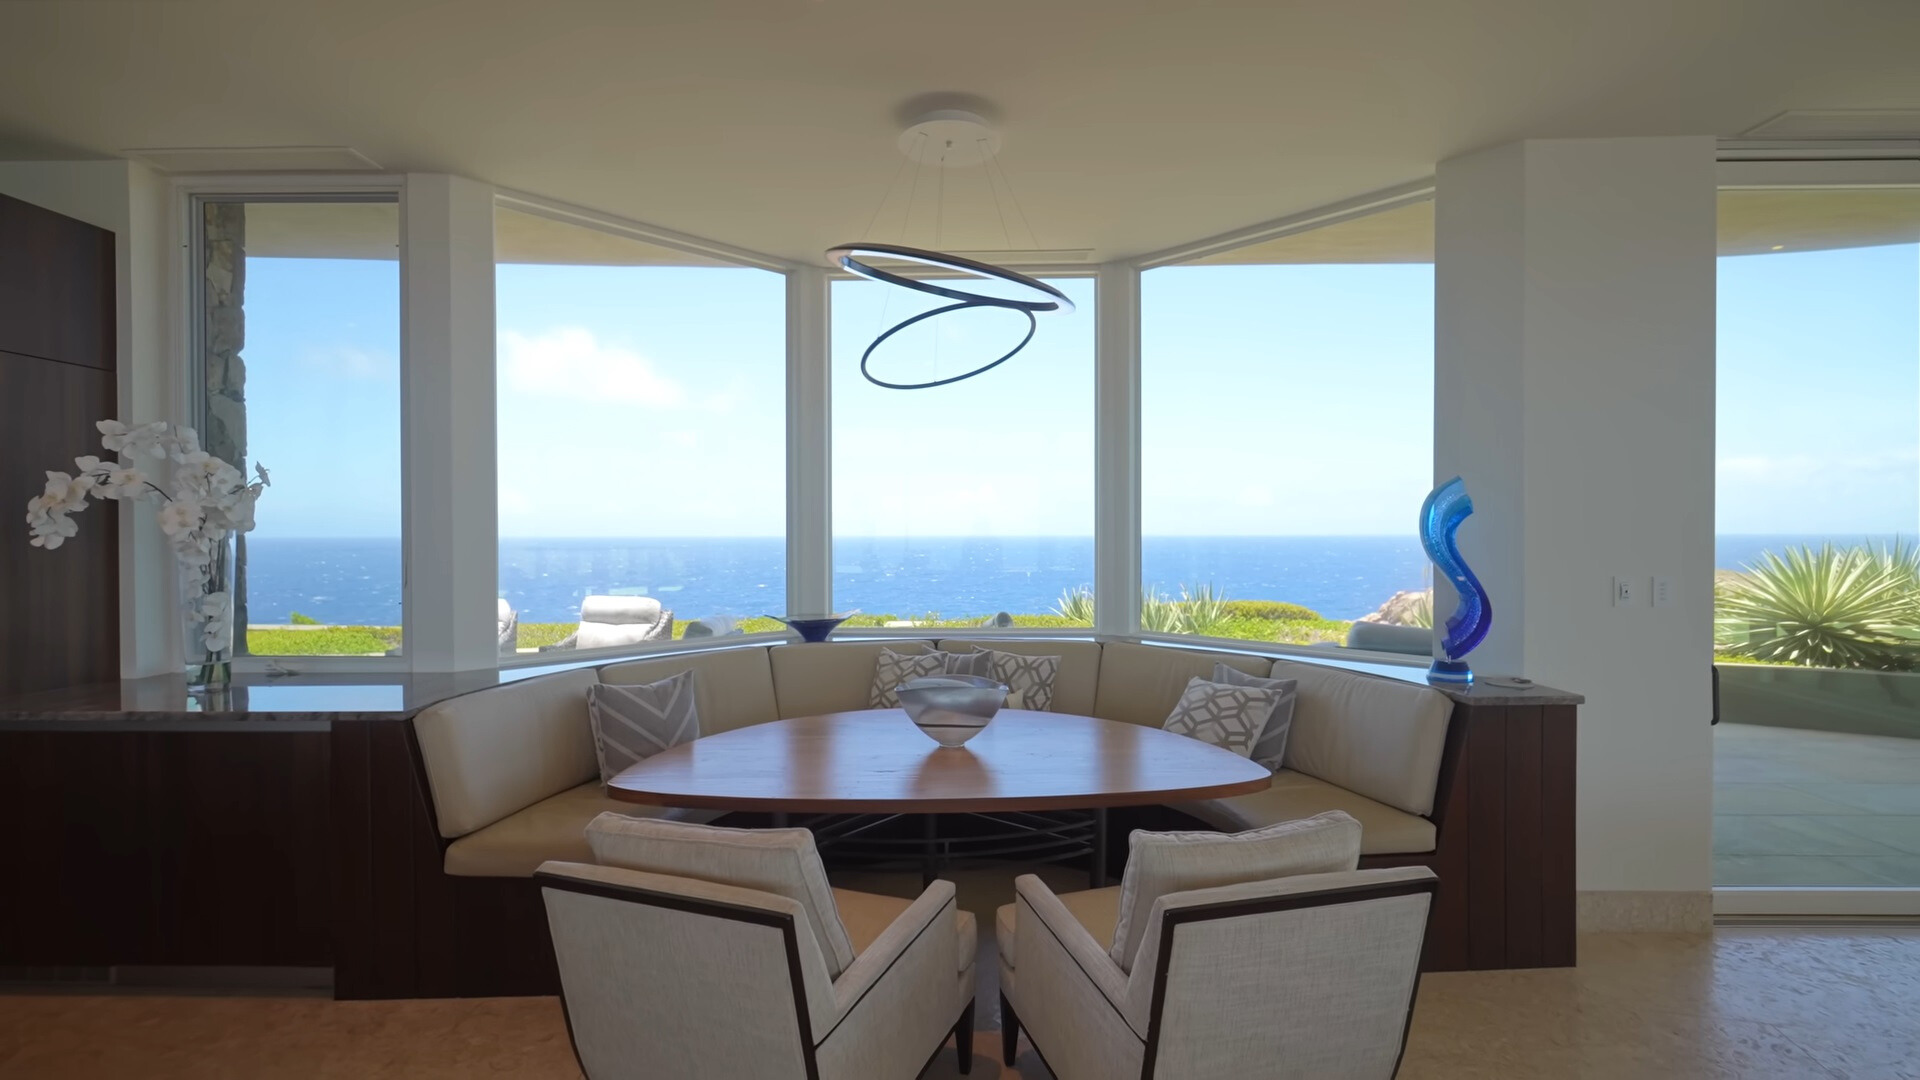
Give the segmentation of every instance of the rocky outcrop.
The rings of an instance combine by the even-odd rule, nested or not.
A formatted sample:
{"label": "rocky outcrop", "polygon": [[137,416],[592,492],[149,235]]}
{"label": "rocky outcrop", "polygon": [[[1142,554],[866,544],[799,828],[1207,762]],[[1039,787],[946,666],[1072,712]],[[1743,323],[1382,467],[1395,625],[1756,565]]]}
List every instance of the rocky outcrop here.
{"label": "rocky outcrop", "polygon": [[1432,590],[1410,590],[1396,593],[1374,612],[1359,618],[1359,622],[1379,623],[1406,626],[1432,626]]}

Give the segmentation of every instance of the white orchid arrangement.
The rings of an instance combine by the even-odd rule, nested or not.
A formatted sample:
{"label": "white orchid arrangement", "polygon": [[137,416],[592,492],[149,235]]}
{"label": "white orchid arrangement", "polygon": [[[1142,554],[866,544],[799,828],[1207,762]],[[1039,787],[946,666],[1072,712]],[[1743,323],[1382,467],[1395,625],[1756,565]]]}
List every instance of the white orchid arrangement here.
{"label": "white orchid arrangement", "polygon": [[[44,492],[28,501],[27,514],[32,546],[53,549],[78,533],[71,514],[84,510],[90,499],[161,501],[156,517],[189,581],[207,582],[215,549],[233,534],[253,530],[255,503],[270,480],[266,469],[257,465],[251,483],[236,467],[201,450],[197,433],[188,426],[170,427],[165,421],[129,426],[115,419],[97,422],[104,450],[119,454],[126,464],[87,455],[75,458],[75,472],[48,471]],[[208,651],[224,649],[231,630],[232,600],[225,588],[215,588],[188,599],[187,618],[199,624]],[[161,486],[162,474],[171,466],[170,488]]]}

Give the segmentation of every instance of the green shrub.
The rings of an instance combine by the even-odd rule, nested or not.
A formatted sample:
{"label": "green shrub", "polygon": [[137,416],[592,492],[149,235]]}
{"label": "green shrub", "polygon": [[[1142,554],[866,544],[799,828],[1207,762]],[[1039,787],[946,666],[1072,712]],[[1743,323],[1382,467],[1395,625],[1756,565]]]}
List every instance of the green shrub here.
{"label": "green shrub", "polygon": [[1745,567],[1742,576],[1716,581],[1715,635],[1718,648],[1731,656],[1806,666],[1882,670],[1911,670],[1920,665],[1920,550],[1897,544],[1889,550],[1865,546],[1839,548],[1826,543],[1819,550],[1793,546],[1781,553],[1765,552],[1759,564]]}
{"label": "green shrub", "polygon": [[1319,613],[1300,605],[1286,602],[1265,600],[1229,600],[1224,602],[1229,614],[1241,618],[1292,621],[1317,621],[1323,618]]}
{"label": "green shrub", "polygon": [[320,625],[320,621],[313,617],[295,611],[290,613],[289,619],[289,623],[295,625]]}
{"label": "green shrub", "polygon": [[277,630],[249,629],[246,633],[246,649],[251,654],[265,656],[381,655],[400,644],[401,635],[399,627],[325,627],[314,630]]}
{"label": "green shrub", "polygon": [[1177,602],[1161,594],[1156,588],[1143,589],[1140,619],[1142,630],[1147,632],[1175,634],[1187,632],[1185,615]]}

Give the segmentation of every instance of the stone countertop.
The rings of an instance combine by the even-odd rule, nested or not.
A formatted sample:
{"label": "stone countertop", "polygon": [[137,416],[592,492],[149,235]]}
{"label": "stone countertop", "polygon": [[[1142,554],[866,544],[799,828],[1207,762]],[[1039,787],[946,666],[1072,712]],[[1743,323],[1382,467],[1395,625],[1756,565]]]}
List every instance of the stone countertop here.
{"label": "stone countertop", "polygon": [[402,720],[437,701],[556,670],[544,667],[451,674],[238,674],[230,687],[217,692],[189,693],[182,675],[156,676],[0,698],[0,731],[47,730],[125,731],[130,730],[236,730],[243,727],[277,731],[326,730],[335,719]]}
{"label": "stone countertop", "polygon": [[[334,720],[404,720],[437,701],[567,668],[614,662],[601,658],[589,661],[502,670],[444,674],[239,674],[224,692],[189,694],[180,675],[156,676],[0,698],[0,731],[261,730],[326,730]],[[1579,705],[1585,699],[1580,695],[1528,682],[1523,685],[1495,676],[1482,676],[1469,686],[1434,685],[1452,700],[1469,705],[1504,706]],[[1296,654],[1276,655],[1276,659],[1324,665],[1426,686],[1426,666]]]}
{"label": "stone countertop", "polygon": [[1534,683],[1529,680],[1477,674],[1474,682],[1465,686],[1428,682],[1426,662],[1404,664],[1346,659],[1336,655],[1314,656],[1294,654],[1274,654],[1275,659],[1334,667],[1434,688],[1456,702],[1469,705],[1512,706],[1579,705],[1585,702],[1584,695]]}

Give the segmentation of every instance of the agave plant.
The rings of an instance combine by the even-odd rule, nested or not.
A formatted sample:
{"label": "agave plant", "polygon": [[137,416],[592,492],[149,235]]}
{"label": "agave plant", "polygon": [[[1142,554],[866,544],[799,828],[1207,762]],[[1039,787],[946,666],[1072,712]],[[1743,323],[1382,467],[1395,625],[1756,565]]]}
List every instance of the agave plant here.
{"label": "agave plant", "polygon": [[1742,575],[1722,582],[1716,590],[1716,638],[1723,652],[1764,661],[1818,667],[1908,670],[1920,663],[1920,552],[1899,543],[1887,550],[1868,547],[1838,548],[1828,543],[1817,550],[1796,546],[1781,553],[1765,552],[1759,564],[1746,566]]}
{"label": "agave plant", "polygon": [[1054,607],[1054,612],[1072,625],[1089,627],[1094,625],[1094,596],[1091,588],[1086,586],[1076,586],[1063,591],[1059,600]]}
{"label": "agave plant", "polygon": [[1185,624],[1184,632],[1201,636],[1225,636],[1232,616],[1227,597],[1210,583],[1191,586],[1182,585],[1180,606]]}
{"label": "agave plant", "polygon": [[1141,629],[1147,632],[1173,634],[1188,633],[1188,620],[1179,603],[1160,593],[1157,588],[1149,588],[1143,591],[1141,606]]}

